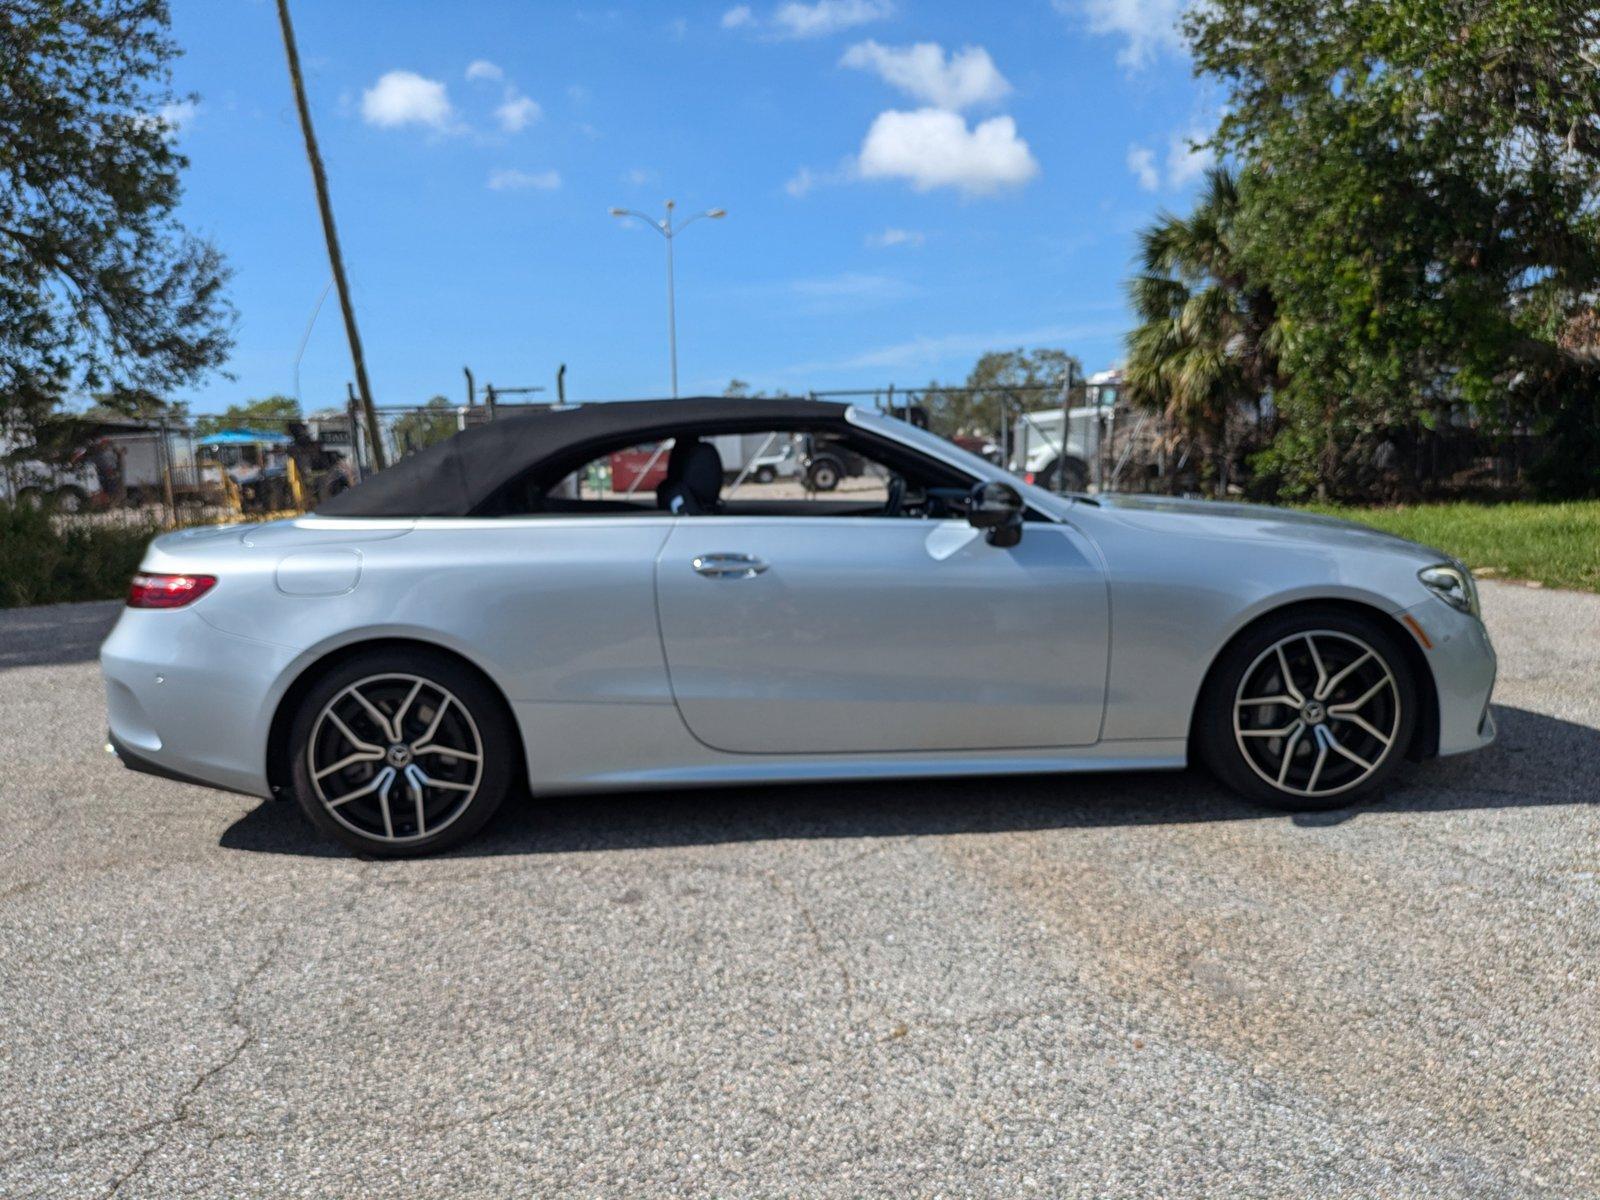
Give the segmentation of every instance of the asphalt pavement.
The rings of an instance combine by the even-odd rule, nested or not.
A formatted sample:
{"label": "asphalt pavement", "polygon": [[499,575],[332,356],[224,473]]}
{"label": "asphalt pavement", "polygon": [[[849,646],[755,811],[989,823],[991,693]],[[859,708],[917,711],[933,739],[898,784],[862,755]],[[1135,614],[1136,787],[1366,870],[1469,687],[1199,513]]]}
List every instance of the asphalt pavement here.
{"label": "asphalt pavement", "polygon": [[967,1197],[1584,1197],[1600,1189],[1600,597],[1486,583],[1486,615],[1501,657],[1498,745],[1474,756],[1415,766],[1380,804],[1314,817],[1275,816],[1233,800],[1201,774],[795,787],[564,799],[517,807],[461,851],[423,862],[365,863],[316,838],[293,809],[128,773],[107,756],[95,647],[117,609],[98,605],[0,612],[0,1197],[7,1197]]}

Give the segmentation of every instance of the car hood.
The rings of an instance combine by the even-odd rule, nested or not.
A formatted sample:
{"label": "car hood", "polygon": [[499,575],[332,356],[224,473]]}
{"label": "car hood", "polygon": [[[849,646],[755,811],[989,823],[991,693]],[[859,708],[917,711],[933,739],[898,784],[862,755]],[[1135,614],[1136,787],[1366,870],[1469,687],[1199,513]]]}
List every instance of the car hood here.
{"label": "car hood", "polygon": [[1450,561],[1450,557],[1437,549],[1337,517],[1266,505],[1142,495],[1103,494],[1095,498],[1101,508],[1115,519],[1144,528],[1162,528],[1188,535],[1275,542],[1313,543],[1333,547],[1396,552],[1431,561]]}

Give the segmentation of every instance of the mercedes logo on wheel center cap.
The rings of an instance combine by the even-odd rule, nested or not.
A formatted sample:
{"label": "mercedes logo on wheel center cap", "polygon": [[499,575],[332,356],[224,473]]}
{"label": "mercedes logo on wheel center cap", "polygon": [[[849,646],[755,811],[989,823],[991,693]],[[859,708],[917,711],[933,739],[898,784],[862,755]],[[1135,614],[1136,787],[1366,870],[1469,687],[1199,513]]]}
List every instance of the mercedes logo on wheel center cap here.
{"label": "mercedes logo on wheel center cap", "polygon": [[1315,725],[1321,723],[1325,720],[1326,714],[1324,706],[1320,701],[1313,700],[1306,703],[1302,711],[1302,717],[1309,724]]}
{"label": "mercedes logo on wheel center cap", "polygon": [[413,757],[411,748],[404,744],[397,743],[389,747],[386,757],[389,763],[396,768],[400,768],[409,764]]}

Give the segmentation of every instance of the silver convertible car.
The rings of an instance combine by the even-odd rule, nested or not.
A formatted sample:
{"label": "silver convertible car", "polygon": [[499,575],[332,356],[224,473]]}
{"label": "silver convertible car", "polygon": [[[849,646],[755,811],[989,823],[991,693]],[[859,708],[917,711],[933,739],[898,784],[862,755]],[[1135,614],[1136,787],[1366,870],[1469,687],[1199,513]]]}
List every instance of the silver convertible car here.
{"label": "silver convertible car", "polygon": [[[1335,807],[1378,789],[1405,760],[1463,753],[1493,740],[1489,701],[1496,665],[1468,570],[1437,551],[1338,521],[1264,507],[1115,496],[1060,496],[1037,489],[908,422],[840,405],[794,400],[707,399],[587,405],[495,420],[405,460],[297,520],[172,532],[153,541],[119,622],[102,649],[112,748],[130,768],[263,797],[293,798],[317,828],[366,855],[418,854],[451,845],[481,829],[508,794],[765,782],[1181,768],[1196,756],[1243,796],[1291,809]],[[861,459],[863,470],[821,496],[792,481],[748,488],[731,463],[795,436]]]}

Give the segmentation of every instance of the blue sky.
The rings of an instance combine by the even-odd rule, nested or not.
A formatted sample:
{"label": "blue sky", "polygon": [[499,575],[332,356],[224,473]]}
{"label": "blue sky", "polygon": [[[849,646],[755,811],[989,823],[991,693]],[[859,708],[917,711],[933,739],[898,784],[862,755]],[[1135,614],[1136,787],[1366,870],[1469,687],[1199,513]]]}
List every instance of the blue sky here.
{"label": "blue sky", "polygon": [[[658,395],[667,392],[663,240],[606,214],[613,204],[655,211],[671,196],[683,215],[721,205],[728,218],[697,223],[677,241],[681,391],[718,392],[732,378],[795,391],[959,380],[983,349],[1055,344],[1079,354],[1091,371],[1117,362],[1128,319],[1122,291],[1138,229],[1163,207],[1182,209],[1203,163],[1186,150],[1213,110],[1172,33],[1176,0],[1016,0],[980,5],[954,0],[765,0],[759,3],[557,3],[499,0],[297,0],[297,31],[378,403],[401,404],[463,394],[462,365],[500,386],[552,384],[563,361],[573,399]],[[189,159],[183,220],[221,246],[236,271],[232,294],[241,315],[231,373],[184,397],[200,412],[293,387],[293,356],[329,274],[271,2],[267,0],[174,0],[174,32],[185,50],[174,82],[199,102],[174,116]],[[307,408],[341,402],[351,371],[336,304],[330,295],[312,332],[299,372]]]}

